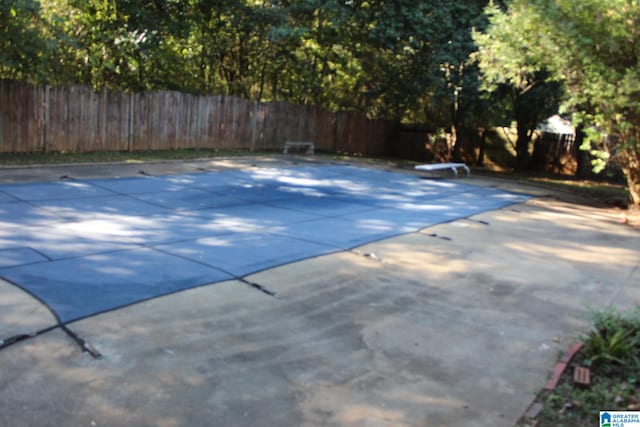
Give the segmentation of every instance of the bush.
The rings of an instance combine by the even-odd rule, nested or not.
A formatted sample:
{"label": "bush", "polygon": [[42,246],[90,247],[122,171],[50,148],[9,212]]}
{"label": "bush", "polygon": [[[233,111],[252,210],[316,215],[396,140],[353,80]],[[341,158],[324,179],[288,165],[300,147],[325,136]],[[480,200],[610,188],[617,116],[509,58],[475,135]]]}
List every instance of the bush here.
{"label": "bush", "polygon": [[[584,345],[563,375],[557,388],[551,391],[541,391],[536,400],[543,404],[543,410],[534,421],[523,416],[517,425],[521,427],[560,427],[590,426],[600,410],[640,410],[640,391],[637,386],[640,381],[640,307],[634,311],[625,313],[611,309],[591,312],[590,330],[580,337]],[[575,366],[589,366],[591,371],[591,386],[586,388],[577,387],[573,382],[572,373]]]}
{"label": "bush", "polygon": [[593,313],[590,332],[582,337],[584,347],[582,354],[584,358],[583,364],[590,367],[595,374],[599,373],[608,375],[616,373],[623,369],[627,374],[632,370],[637,372],[639,367],[640,335],[640,313],[638,309],[630,313],[623,313],[611,309]]}

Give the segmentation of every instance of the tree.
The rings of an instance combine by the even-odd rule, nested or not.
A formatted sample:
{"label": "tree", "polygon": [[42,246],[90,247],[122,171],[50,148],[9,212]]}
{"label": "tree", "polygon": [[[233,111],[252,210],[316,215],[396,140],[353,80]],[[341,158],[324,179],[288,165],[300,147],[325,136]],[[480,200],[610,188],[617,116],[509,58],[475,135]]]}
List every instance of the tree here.
{"label": "tree", "polygon": [[466,88],[471,80],[465,60],[473,44],[469,36],[473,18],[478,17],[486,0],[462,1],[427,0],[417,3],[412,0],[8,0],[2,2],[0,25],[4,23],[10,44],[4,48],[4,77],[35,81],[26,75],[40,75],[39,82],[54,84],[87,84],[96,89],[135,91],[166,89],[203,93],[223,93],[262,101],[279,100],[324,106],[334,110],[358,111],[373,117],[411,121],[424,119],[424,104],[449,100],[436,108],[450,111],[451,104],[455,106],[447,124],[450,129],[459,129],[466,107]]}
{"label": "tree", "polygon": [[564,111],[574,112],[575,121],[583,126],[587,135],[585,148],[600,146],[600,161],[596,161],[596,167],[601,167],[606,159],[614,160],[622,169],[626,177],[632,201],[635,205],[640,205],[640,63],[640,2],[636,0],[513,0],[498,27],[491,27],[508,37],[520,40],[528,47],[527,51],[512,51],[513,58],[502,65],[513,73],[517,72],[524,63],[533,64],[531,71],[548,70],[551,79],[562,80],[567,90],[563,105]]}
{"label": "tree", "polygon": [[487,23],[483,13],[484,7],[488,4],[486,0],[459,2],[446,2],[437,8],[439,15],[437,21],[439,25],[436,32],[432,35],[434,49],[431,73],[428,73],[430,84],[427,120],[448,130],[453,148],[453,161],[462,161],[462,145],[470,146],[475,145],[475,141],[468,141],[466,139],[475,138],[482,119],[486,118],[486,105],[480,95],[479,72],[477,62],[469,58],[478,49],[472,37],[473,28],[485,28]]}
{"label": "tree", "polygon": [[559,106],[562,85],[558,79],[554,79],[546,67],[546,61],[533,49],[528,34],[535,22],[531,22],[528,11],[511,4],[507,13],[492,2],[486,9],[490,24],[485,33],[475,32],[474,39],[479,47],[476,57],[482,71],[484,87],[487,91],[502,94],[509,102],[511,113],[516,123],[517,133],[516,149],[517,157],[516,170],[526,171],[529,166],[529,147],[533,131],[538,123],[556,112]]}
{"label": "tree", "polygon": [[43,24],[40,18],[40,4],[35,0],[1,0],[0,5],[0,78],[4,78],[35,82],[39,80],[48,46],[47,41],[43,34]]}
{"label": "tree", "polygon": [[190,28],[186,18],[186,5],[176,0],[41,0],[47,21],[60,45],[56,62],[61,71],[49,74],[49,82],[61,81],[61,75],[65,75],[64,82],[88,84],[97,89],[136,91],[155,89],[184,89],[183,60],[178,41],[186,39]]}

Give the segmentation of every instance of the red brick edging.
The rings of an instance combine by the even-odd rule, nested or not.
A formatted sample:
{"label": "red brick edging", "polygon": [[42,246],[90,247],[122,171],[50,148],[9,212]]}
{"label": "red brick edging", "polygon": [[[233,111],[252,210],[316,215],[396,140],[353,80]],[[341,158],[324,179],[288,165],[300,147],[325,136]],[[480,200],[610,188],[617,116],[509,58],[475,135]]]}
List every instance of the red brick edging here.
{"label": "red brick edging", "polygon": [[560,378],[575,355],[583,347],[583,343],[576,342],[571,345],[567,351],[556,365],[554,369],[551,377],[545,385],[544,388],[546,390],[553,390],[557,385],[560,379]]}

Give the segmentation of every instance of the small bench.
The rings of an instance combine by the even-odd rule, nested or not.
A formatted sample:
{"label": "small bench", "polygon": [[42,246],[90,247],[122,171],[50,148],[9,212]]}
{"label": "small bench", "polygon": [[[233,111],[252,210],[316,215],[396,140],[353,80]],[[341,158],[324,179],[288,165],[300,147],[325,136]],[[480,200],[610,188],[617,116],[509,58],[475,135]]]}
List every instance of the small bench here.
{"label": "small bench", "polygon": [[314,154],[315,147],[313,142],[304,142],[286,141],[284,147],[283,154],[288,154],[289,150],[289,148],[295,147],[296,148],[306,148],[306,153],[309,154]]}
{"label": "small bench", "polygon": [[457,178],[458,175],[458,168],[463,168],[466,172],[467,176],[471,175],[470,174],[470,169],[466,164],[462,163],[435,163],[431,164],[424,164],[415,166],[415,170],[426,171],[434,171],[446,169],[450,169]]}

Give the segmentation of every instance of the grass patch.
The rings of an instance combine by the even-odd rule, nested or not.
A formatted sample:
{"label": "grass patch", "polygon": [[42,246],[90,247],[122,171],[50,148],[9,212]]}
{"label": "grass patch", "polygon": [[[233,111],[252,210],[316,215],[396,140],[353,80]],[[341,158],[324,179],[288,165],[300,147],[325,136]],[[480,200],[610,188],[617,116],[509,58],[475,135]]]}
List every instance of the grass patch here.
{"label": "grass patch", "polygon": [[[627,313],[623,313],[612,310],[593,312],[590,331],[580,338],[584,345],[564,374],[559,385],[554,391],[541,391],[536,400],[545,407],[535,419],[522,418],[518,424],[519,427],[531,426],[542,427],[558,426],[575,427],[597,425],[599,410],[640,410],[640,393],[638,389],[640,382],[640,309]],[[575,366],[588,367],[591,371],[591,385],[587,388],[581,388],[573,384],[572,376]]]}
{"label": "grass patch", "polygon": [[565,192],[606,205],[616,207],[629,208],[631,200],[627,188],[624,184],[602,180],[587,180],[576,178],[571,176],[559,175],[548,173],[501,171],[485,168],[483,169],[475,169],[473,174],[505,179],[532,184],[538,187],[542,187]]}
{"label": "grass patch", "polygon": [[260,153],[250,151],[230,150],[200,149],[198,150],[180,149],[174,150],[155,150],[128,152],[102,152],[80,153],[73,152],[65,153],[58,152],[44,153],[0,153],[0,165],[15,166],[46,165],[67,163],[71,164],[76,163],[94,163],[117,162],[133,163],[149,161],[180,160],[185,160],[202,158],[236,156],[252,156]]}
{"label": "grass patch", "polygon": [[614,206],[627,207],[630,202],[630,196],[625,185],[601,181],[585,180],[574,179],[569,177],[539,177],[534,176],[525,178],[525,179],[533,183],[540,184],[553,188],[569,192],[583,196],[587,198],[598,200]]}

